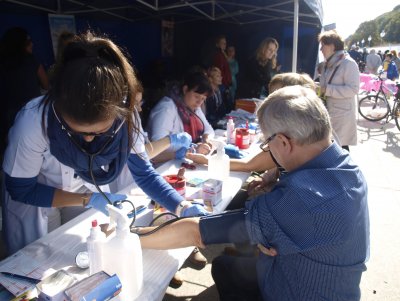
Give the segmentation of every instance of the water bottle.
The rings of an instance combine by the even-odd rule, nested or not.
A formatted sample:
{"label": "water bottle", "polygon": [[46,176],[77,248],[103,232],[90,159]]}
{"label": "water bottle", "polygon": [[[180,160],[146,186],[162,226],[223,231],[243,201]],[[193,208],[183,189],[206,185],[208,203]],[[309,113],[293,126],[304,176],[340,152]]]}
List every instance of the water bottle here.
{"label": "water bottle", "polygon": [[90,234],[87,238],[87,246],[89,261],[89,268],[90,276],[102,270],[102,252],[103,244],[106,238],[105,233],[103,233],[97,223],[97,219],[92,221],[92,226],[90,230]]}

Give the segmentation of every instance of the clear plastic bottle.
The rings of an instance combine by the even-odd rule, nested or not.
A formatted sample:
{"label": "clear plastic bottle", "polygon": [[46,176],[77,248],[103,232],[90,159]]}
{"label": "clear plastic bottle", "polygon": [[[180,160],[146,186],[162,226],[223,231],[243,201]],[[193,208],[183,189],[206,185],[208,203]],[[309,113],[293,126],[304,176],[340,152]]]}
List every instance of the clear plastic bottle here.
{"label": "clear plastic bottle", "polygon": [[230,144],[235,144],[235,126],[232,117],[230,117],[228,118],[227,127],[227,143]]}
{"label": "clear plastic bottle", "polygon": [[102,270],[102,249],[106,238],[105,233],[103,233],[97,223],[97,219],[92,221],[92,226],[90,230],[90,234],[87,238],[87,246],[89,261],[89,266],[90,276]]}
{"label": "clear plastic bottle", "polygon": [[227,178],[229,177],[230,165],[230,161],[229,156],[225,154],[224,143],[222,142],[218,142],[217,148],[217,152],[216,154],[211,156],[208,161],[208,175],[210,178],[219,180],[223,181]]}
{"label": "clear plastic bottle", "polygon": [[116,300],[135,300],[140,293],[143,285],[143,272],[142,251],[140,241],[138,235],[130,232],[130,221],[126,213],[122,210],[111,205],[107,205],[110,215],[110,219],[116,222],[116,229],[115,234],[108,239],[104,245],[103,260],[103,270],[110,275],[117,274],[121,282],[122,286],[121,293],[117,296]]}

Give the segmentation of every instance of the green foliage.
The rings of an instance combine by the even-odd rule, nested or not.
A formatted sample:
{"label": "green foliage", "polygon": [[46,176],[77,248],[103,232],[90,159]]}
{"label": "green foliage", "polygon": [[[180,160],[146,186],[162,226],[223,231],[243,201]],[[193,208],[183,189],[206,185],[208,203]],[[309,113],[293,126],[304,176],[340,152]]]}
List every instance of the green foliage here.
{"label": "green foliage", "polygon": [[[351,45],[354,45],[364,39],[364,46],[372,46],[382,45],[390,43],[394,44],[396,43],[400,43],[400,5],[398,5],[390,12],[385,13],[378,17],[373,20],[361,23],[355,33],[351,35],[345,40],[345,44],[350,48]],[[384,30],[385,34],[383,38],[380,35]],[[368,37],[371,36],[371,40],[369,44]]]}

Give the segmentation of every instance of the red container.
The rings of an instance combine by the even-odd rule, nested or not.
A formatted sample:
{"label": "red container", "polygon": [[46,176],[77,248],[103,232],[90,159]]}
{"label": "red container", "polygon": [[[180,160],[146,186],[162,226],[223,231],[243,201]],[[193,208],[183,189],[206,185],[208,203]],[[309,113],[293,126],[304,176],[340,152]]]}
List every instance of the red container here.
{"label": "red container", "polygon": [[250,137],[249,130],[245,128],[237,128],[236,131],[236,146],[237,146],[241,149],[245,149],[249,148],[250,144]]}
{"label": "red container", "polygon": [[186,183],[185,178],[181,177],[180,177],[177,175],[168,175],[163,177],[181,196],[185,197],[186,187]]}

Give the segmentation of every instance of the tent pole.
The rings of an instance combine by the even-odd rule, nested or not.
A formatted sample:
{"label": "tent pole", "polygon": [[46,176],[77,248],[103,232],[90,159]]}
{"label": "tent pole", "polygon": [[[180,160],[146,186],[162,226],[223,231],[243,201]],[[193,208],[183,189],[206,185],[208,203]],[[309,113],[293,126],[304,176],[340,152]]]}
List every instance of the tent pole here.
{"label": "tent pole", "polygon": [[294,0],[294,9],[293,28],[293,44],[292,63],[292,72],[297,72],[297,60],[298,40],[298,30],[299,10],[299,0]]}

